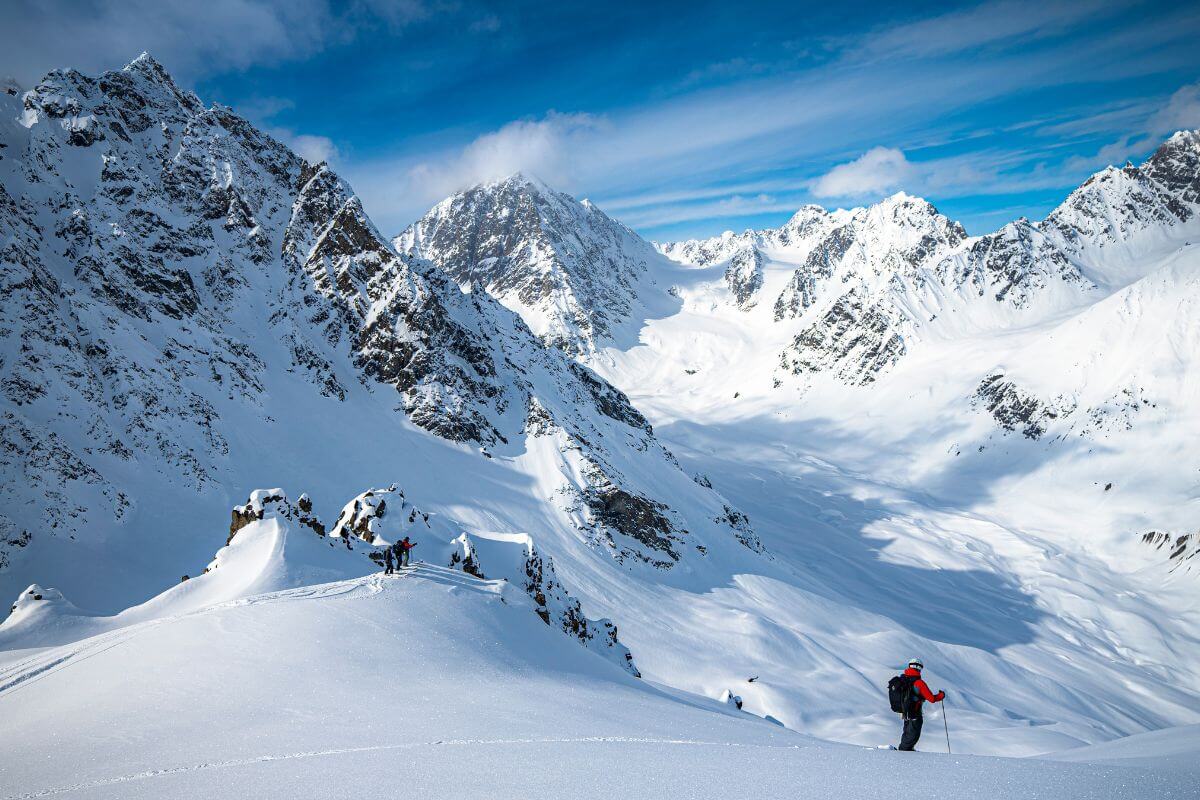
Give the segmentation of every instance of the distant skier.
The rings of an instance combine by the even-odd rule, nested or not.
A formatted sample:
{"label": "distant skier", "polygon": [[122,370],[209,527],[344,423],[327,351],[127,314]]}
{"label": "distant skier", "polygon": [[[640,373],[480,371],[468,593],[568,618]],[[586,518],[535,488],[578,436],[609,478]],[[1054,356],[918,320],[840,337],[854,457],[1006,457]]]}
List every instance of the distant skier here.
{"label": "distant skier", "polygon": [[384,551],[384,561],[385,567],[384,574],[391,575],[389,574],[394,574],[394,561],[392,547],[388,546]]}
{"label": "distant skier", "polygon": [[400,544],[401,550],[400,556],[401,560],[400,567],[406,567],[410,565],[410,555],[411,551],[417,544],[410,541],[409,537],[405,536]]}
{"label": "distant skier", "polygon": [[913,751],[920,737],[923,723],[923,702],[935,703],[943,701],[946,695],[944,691],[939,691],[935,696],[920,675],[924,664],[918,659],[914,658],[909,662],[906,670],[899,676],[894,677],[888,685],[889,697],[893,710],[902,714],[903,724],[902,737],[898,749],[904,751]]}

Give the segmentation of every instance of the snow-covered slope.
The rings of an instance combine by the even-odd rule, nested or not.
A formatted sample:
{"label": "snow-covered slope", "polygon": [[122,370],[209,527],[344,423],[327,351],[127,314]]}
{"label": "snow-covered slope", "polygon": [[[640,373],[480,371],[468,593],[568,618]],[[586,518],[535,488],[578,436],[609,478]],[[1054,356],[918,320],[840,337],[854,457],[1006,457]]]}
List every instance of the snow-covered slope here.
{"label": "snow-covered slope", "polygon": [[[310,165],[220,105],[206,108],[145,55],[125,69],[93,78],[72,71],[51,73],[30,93],[0,95],[0,236],[0,317],[3,327],[0,521],[0,589],[13,593],[29,574],[103,607],[162,585],[158,568],[196,556],[195,514],[213,520],[249,487],[287,479],[326,498],[415,472],[436,492],[428,504],[470,501],[487,490],[469,486],[488,472],[526,506],[546,502],[555,527],[623,559],[645,560],[664,568],[719,541],[751,540],[753,535],[720,519],[728,504],[683,474],[624,396],[586,369],[540,343],[519,319],[483,293],[467,294],[430,262],[396,255],[366,217],[356,196],[325,164]],[[492,470],[480,453],[506,462]],[[110,564],[99,580],[91,572],[99,564]]]}
{"label": "snow-covered slope", "polygon": [[[264,798],[369,797],[587,797],[600,785],[610,792],[722,798],[795,793],[799,774],[806,789],[831,798],[883,797],[894,793],[898,770],[937,772],[922,794],[932,798],[1052,795],[1063,798],[1184,797],[1197,778],[1194,762],[1162,765],[1071,763],[897,753],[821,743],[716,702],[640,682],[542,624],[528,599],[507,582],[483,580],[449,569],[420,565],[395,576],[354,573],[330,582],[267,591],[263,582],[199,608],[172,589],[156,604],[157,614],[122,628],[43,650],[6,651],[0,666],[0,734],[6,743],[1,797],[176,797],[251,796]],[[218,558],[222,565],[192,583],[224,583],[228,574],[289,574],[291,560],[320,554],[344,568],[352,562],[341,547],[325,547],[313,532],[267,510],[266,516],[241,528]],[[266,560],[235,544],[241,540],[281,543]],[[297,539],[319,548],[301,555]]]}
{"label": "snow-covered slope", "polygon": [[663,259],[650,244],[585,200],[581,202],[534,179],[519,173],[500,181],[479,185],[445,199],[392,241],[398,251],[434,261],[464,287],[479,285],[516,312],[549,344],[575,355],[586,355],[603,345],[632,346],[644,319],[673,311],[678,305],[655,284],[652,267]]}
{"label": "snow-covered slope", "polygon": [[[601,214],[529,181],[484,187],[429,239],[448,252],[493,237],[520,285],[563,290],[532,295],[395,252],[328,166],[308,164],[221,106],[206,108],[147,57],[99,78],[54,72],[29,93],[0,94],[0,591],[19,599],[1,638],[4,658],[35,658],[2,704],[58,676],[103,683],[126,659],[163,667],[143,682],[151,699],[171,694],[171,672],[213,645],[221,670],[174,695],[197,728],[213,724],[198,699],[278,650],[280,675],[321,664],[319,637],[335,638],[337,661],[313,671],[301,694],[316,696],[337,677],[342,709],[364,709],[394,668],[422,677],[417,655],[488,648],[505,664],[526,664],[513,650],[529,624],[573,675],[617,673],[590,698],[645,681],[704,697],[742,696],[746,714],[859,745],[894,741],[897,723],[881,696],[888,677],[912,654],[923,655],[933,685],[949,689],[956,750],[1027,756],[1200,721],[1200,611],[1194,585],[1196,459],[1194,138],[1180,137],[1119,183],[1096,179],[1061,224],[1019,222],[989,237],[970,238],[926,202],[899,194],[876,207],[837,212],[803,208],[784,228],[683,247],[694,263],[674,263]],[[519,623],[470,607],[412,601],[416,611],[449,628],[448,639],[423,622],[410,631],[433,648],[398,657],[392,625],[418,624],[362,573],[367,552],[407,532],[439,583],[503,578],[525,607]],[[298,552],[265,517],[273,491],[235,511],[227,554],[272,568],[230,568],[223,556],[200,578],[224,538],[229,510],[253,487],[282,485],[310,493],[281,516],[306,542]],[[313,620],[244,601],[246,591],[292,600],[338,585],[379,603],[367,622],[332,600]],[[539,682],[556,667],[537,660],[510,697],[543,710],[571,681]],[[430,702],[465,721],[464,672],[429,676]],[[283,755],[354,738],[350,723],[302,725]],[[106,780],[181,761],[183,749],[89,777]],[[137,651],[142,621],[180,655]],[[117,637],[114,649],[67,657],[81,636]],[[570,336],[547,349],[535,328],[551,318]],[[256,757],[203,752],[235,773]],[[59,785],[30,765],[19,786]],[[39,707],[15,708],[16,724],[41,724]],[[487,276],[492,254],[459,265]],[[665,726],[708,726],[664,711]]]}
{"label": "snow-covered slope", "polygon": [[[1198,433],[1194,319],[1196,138],[1175,135],[1142,166],[1101,172],[1043,222],[1020,221],[975,238],[923,200],[900,193],[868,208],[832,211],[806,206],[781,228],[660,246],[677,264],[655,264],[656,277],[683,305],[676,314],[646,319],[636,346],[613,343],[584,358],[632,397],[687,466],[746,511],[774,561],[717,586],[694,582],[680,595],[639,584],[613,599],[591,575],[576,580],[620,626],[644,673],[711,697],[732,680],[731,663],[761,680],[737,689],[750,709],[819,735],[864,742],[887,736],[888,718],[866,714],[892,651],[935,652],[951,684],[967,692],[960,718],[972,750],[1026,754],[1198,719],[1200,699],[1190,688],[1200,654],[1200,610],[1187,577],[1198,464],[1188,445]],[[1104,688],[1117,682],[1137,700],[1113,704]],[[464,218],[458,236],[469,242],[474,223]]]}
{"label": "snow-covered slope", "polygon": [[[598,368],[633,398],[688,468],[711,476],[714,485],[752,518],[765,545],[778,559],[797,565],[810,579],[800,582],[833,605],[808,611],[794,629],[849,663],[859,663],[876,644],[854,655],[845,627],[814,637],[812,616],[871,633],[882,628],[865,620],[849,623],[848,607],[886,617],[953,648],[938,647],[938,661],[955,663],[956,676],[948,684],[1041,687],[1034,690],[1057,708],[1046,716],[1030,710],[1016,712],[1030,726],[1018,736],[1034,738],[1077,712],[1112,725],[1133,710],[1152,728],[1196,719],[1200,703],[1191,689],[1200,662],[1200,608],[1194,579],[1199,463],[1193,444],[1200,435],[1200,239],[1194,185],[1200,179],[1200,142],[1192,132],[1168,140],[1144,165],[1098,173],[1043,222],[1018,221],[995,233],[967,238],[921,234],[913,216],[894,213],[924,206],[911,198],[892,198],[872,208],[823,215],[805,208],[797,217],[815,221],[812,236],[780,247],[779,232],[754,232],[662,248],[685,261],[661,280],[672,282],[685,307],[675,316],[649,323],[637,348],[607,351]],[[764,255],[761,301],[747,311],[726,276],[734,239],[759,248]],[[858,740],[835,703],[820,704],[837,722],[806,717],[801,729]],[[1120,707],[1091,704],[1112,682],[1126,687]],[[995,729],[989,748],[1010,745],[1018,734]],[[926,233],[957,231],[925,212]],[[822,219],[860,220],[864,229],[830,227]],[[869,241],[866,257],[856,255],[853,242]]]}

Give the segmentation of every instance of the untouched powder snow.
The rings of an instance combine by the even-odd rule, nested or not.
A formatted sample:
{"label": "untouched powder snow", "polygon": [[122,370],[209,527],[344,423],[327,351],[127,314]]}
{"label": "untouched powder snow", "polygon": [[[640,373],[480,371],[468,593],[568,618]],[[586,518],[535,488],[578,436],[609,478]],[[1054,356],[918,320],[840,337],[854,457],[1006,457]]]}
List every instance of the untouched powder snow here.
{"label": "untouched powder snow", "polygon": [[1200,762],[1200,724],[1154,731],[1047,756],[1051,759],[1070,762],[1089,762],[1166,770],[1183,769],[1195,770]]}
{"label": "untouched powder snow", "polygon": [[[377,573],[291,589],[247,594],[197,609],[176,599],[156,605],[161,616],[55,648],[24,651],[0,668],[0,736],[6,744],[0,768],[0,798],[64,797],[183,798],[250,796],[262,798],[379,797],[583,798],[605,793],[675,797],[790,796],[800,791],[830,798],[894,798],[898,769],[937,778],[915,778],[923,797],[1042,796],[1069,798],[1190,797],[1198,776],[1194,762],[1147,768],[1137,764],[1076,764],[883,751],[820,743],[719,703],[639,681],[542,624],[524,595],[507,582],[481,579],[421,563],[393,577]],[[296,552],[289,539],[319,540],[277,517],[252,523],[237,534],[249,543],[285,540],[269,560],[284,574]],[[221,573],[261,573],[259,554],[230,547],[219,568],[194,582],[222,582]]]}

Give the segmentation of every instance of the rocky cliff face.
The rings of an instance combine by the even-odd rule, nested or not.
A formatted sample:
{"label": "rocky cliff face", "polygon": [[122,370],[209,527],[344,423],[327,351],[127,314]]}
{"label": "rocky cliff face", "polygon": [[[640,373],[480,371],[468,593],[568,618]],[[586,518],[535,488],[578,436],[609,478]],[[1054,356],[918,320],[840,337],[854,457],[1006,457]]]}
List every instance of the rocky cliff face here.
{"label": "rocky cliff face", "polygon": [[[89,528],[113,530],[143,501],[166,494],[221,491],[238,466],[237,434],[249,425],[270,429],[282,409],[321,400],[326,418],[357,420],[366,396],[396,397],[397,418],[445,440],[481,449],[512,448],[537,429],[561,431],[563,450],[596,464],[594,477],[565,477],[563,490],[585,495],[601,484],[664,506],[632,474],[678,468],[625,396],[557,350],[546,349],[519,318],[483,292],[464,292],[447,272],[426,260],[396,253],[367,217],[357,196],[324,164],[309,164],[226,108],[206,105],[179,88],[156,61],[145,55],[122,70],[92,77],[73,71],[53,72],[26,94],[0,92],[0,415],[0,464],[5,478],[0,494],[0,568],[47,537],[69,539]],[[533,235],[527,255],[554,244],[556,256],[538,267],[545,279],[596,312],[585,339],[623,316],[644,268],[626,230],[596,211],[541,192],[499,237]],[[598,242],[558,241],[539,222],[547,209],[583,216]],[[598,241],[630,248],[585,276],[575,268],[609,249]],[[581,522],[592,533],[630,531],[620,514]],[[533,272],[514,284],[531,291]],[[431,239],[442,242],[450,228],[436,228]],[[722,506],[715,493],[700,505]]]}
{"label": "rocky cliff face", "polygon": [[1013,328],[1037,323],[1088,306],[1138,280],[1200,230],[1197,220],[1197,184],[1200,179],[1200,134],[1183,131],[1171,137],[1143,165],[1104,169],[1088,180],[1041,222],[1020,219],[991,234],[969,238],[961,225],[941,215],[927,202],[901,193],[870,207],[830,212],[807,205],[782,227],[658,246],[664,254],[687,265],[710,266],[725,264],[732,302],[745,310],[755,306],[748,298],[763,285],[754,281],[748,253],[762,254],[756,265],[792,271],[771,306],[775,323],[797,330],[778,359],[776,385],[791,381],[804,385],[822,375],[852,386],[867,386],[893,367],[924,338],[959,338],[965,333]]}
{"label": "rocky cliff face", "polygon": [[533,603],[534,609],[546,624],[559,630],[636,677],[641,677],[630,651],[619,640],[616,626],[608,619],[590,619],[584,614],[580,601],[571,594],[558,578],[552,559],[540,552],[529,537],[523,534],[487,535],[462,533],[451,542],[448,565],[481,578],[504,579],[521,589]]}
{"label": "rocky cliff face", "polygon": [[517,312],[545,342],[572,355],[585,355],[606,344],[627,341],[644,316],[646,302],[657,289],[649,266],[660,257],[651,245],[586,201],[582,202],[519,173],[501,181],[477,186],[449,197],[392,241],[397,251],[432,260],[463,287],[479,286]]}

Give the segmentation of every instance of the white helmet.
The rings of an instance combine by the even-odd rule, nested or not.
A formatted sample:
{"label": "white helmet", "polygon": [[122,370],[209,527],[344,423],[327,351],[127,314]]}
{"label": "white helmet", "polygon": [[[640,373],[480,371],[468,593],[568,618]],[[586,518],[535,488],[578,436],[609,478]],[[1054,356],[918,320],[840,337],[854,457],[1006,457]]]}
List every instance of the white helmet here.
{"label": "white helmet", "polygon": [[908,663],[908,667],[917,669],[918,670],[922,670],[924,666],[922,661],[918,658],[914,658],[910,659]]}

